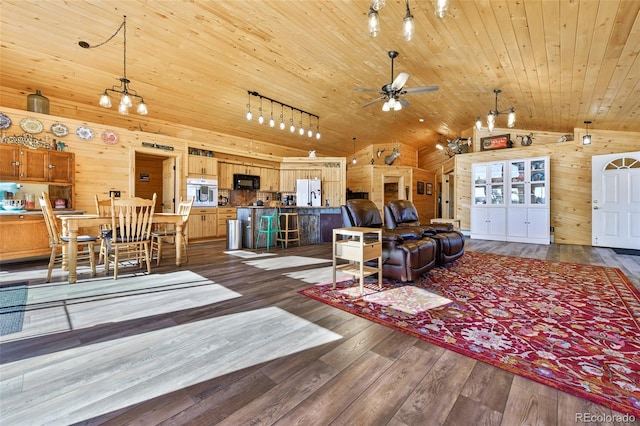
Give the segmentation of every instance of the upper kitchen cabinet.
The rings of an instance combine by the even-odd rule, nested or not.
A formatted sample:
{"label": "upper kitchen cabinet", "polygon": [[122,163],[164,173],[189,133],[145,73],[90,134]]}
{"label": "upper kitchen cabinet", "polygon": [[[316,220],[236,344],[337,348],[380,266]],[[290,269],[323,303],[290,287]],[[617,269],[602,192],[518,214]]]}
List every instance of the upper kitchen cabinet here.
{"label": "upper kitchen cabinet", "polygon": [[233,189],[233,177],[234,171],[233,164],[223,162],[219,162],[218,183],[219,189],[226,189],[230,190]]}
{"label": "upper kitchen cabinet", "polygon": [[276,169],[262,167],[260,175],[261,177],[261,191],[268,191],[275,192],[279,191],[280,187],[280,171]]}
{"label": "upper kitchen cabinet", "polygon": [[216,158],[200,155],[189,155],[188,157],[188,173],[189,177],[211,179],[217,179],[218,175],[218,163]]}
{"label": "upper kitchen cabinet", "polygon": [[0,145],[0,179],[7,180],[16,180],[26,182],[37,182],[72,183],[74,178],[74,154],[69,152],[64,152],[48,150],[31,149],[19,146],[5,145]]}

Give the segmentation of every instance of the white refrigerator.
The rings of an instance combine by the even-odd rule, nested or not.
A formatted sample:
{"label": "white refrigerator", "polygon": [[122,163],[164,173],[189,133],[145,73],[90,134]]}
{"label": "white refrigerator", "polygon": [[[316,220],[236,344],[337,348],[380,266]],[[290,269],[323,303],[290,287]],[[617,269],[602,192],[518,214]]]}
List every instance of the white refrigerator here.
{"label": "white refrigerator", "polygon": [[321,185],[321,179],[297,179],[296,184],[296,206],[322,206]]}

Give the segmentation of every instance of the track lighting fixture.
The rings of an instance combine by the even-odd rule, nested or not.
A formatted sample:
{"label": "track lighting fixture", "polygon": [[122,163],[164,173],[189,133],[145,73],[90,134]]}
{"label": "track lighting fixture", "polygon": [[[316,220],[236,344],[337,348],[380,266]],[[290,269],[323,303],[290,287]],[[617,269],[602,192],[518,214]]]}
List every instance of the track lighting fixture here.
{"label": "track lighting fixture", "polygon": [[[508,113],[507,127],[511,128],[514,127],[516,119],[515,110],[513,107],[500,111],[498,109],[498,96],[501,91],[500,89],[494,89],[493,91],[495,94],[495,110],[490,110],[487,116],[487,126],[489,131],[493,131],[495,124],[495,120],[498,115]],[[482,122],[480,116],[477,116],[475,127],[479,130],[482,128]]]}
{"label": "track lighting fixture", "polygon": [[[294,123],[294,115],[297,110],[300,114],[300,118],[298,131],[299,135],[303,135],[306,133],[308,137],[312,137],[314,133],[312,126],[312,117],[315,117],[317,121],[315,132],[315,136],[318,141],[321,137],[319,129],[319,116],[291,106],[268,97],[261,95],[257,92],[253,91],[247,91],[249,98],[246,105],[247,109],[246,117],[248,121],[252,120],[251,101],[252,96],[258,97],[260,102],[259,110],[260,114],[258,120],[259,124],[263,124],[265,120],[263,109],[263,99],[269,101],[271,104],[271,108],[269,121],[269,127],[274,128],[276,124],[273,113],[274,107],[274,103],[281,106],[280,121],[278,127],[283,131],[286,127],[284,119],[284,108],[286,107],[291,110],[291,118],[289,119],[290,125],[289,129],[291,133],[296,133],[296,127]],[[304,115],[308,115],[309,127],[306,132],[303,123]]]}
{"label": "track lighting fixture", "polygon": [[583,137],[583,145],[590,145],[592,141],[591,136],[588,131],[588,126],[593,122],[591,121],[584,121],[584,123],[586,126],[586,133]]}
{"label": "track lighting fixture", "polygon": [[120,85],[105,89],[99,100],[99,105],[106,108],[111,108],[112,105],[109,93],[116,93],[121,95],[120,101],[118,109],[119,113],[123,115],[127,115],[129,110],[133,105],[133,99],[139,100],[136,111],[141,115],[146,115],[148,112],[146,105],[142,96],[138,95],[137,92],[129,87],[130,81],[126,75],[126,15],[123,15],[123,21],[113,35],[103,42],[92,47],[87,41],[81,41],[77,44],[83,48],[87,49],[99,47],[105,44],[114,38],[119,33],[122,28],[123,32],[124,41],[123,60],[123,76],[119,78]]}

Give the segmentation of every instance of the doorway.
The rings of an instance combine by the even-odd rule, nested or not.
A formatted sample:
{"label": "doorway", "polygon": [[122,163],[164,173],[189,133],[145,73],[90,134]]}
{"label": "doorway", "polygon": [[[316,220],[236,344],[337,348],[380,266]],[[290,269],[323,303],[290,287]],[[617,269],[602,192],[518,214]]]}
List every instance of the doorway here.
{"label": "doorway", "polygon": [[640,249],[640,151],[636,152],[592,156],[592,245],[606,247]]}
{"label": "doorway", "polygon": [[182,156],[178,154],[163,154],[136,149],[132,151],[132,171],[130,179],[130,193],[137,197],[146,198],[152,198],[154,193],[156,194],[156,212],[172,213],[175,212],[176,201],[180,196],[180,186],[177,181],[177,177],[180,176],[180,160]]}

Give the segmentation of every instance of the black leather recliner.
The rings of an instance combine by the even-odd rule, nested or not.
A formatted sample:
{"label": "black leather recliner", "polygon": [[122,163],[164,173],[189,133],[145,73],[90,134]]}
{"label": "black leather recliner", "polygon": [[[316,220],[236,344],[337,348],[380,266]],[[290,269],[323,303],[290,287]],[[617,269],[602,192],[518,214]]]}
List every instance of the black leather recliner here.
{"label": "black leather recliner", "polygon": [[382,228],[382,256],[383,260],[382,273],[384,277],[406,282],[413,281],[436,266],[437,244],[434,239],[424,236],[421,229],[401,228],[393,230],[388,230],[383,227],[381,215],[376,205],[372,201],[364,199],[347,200],[347,204],[341,206],[341,210],[344,227],[359,227]]}
{"label": "black leather recliner", "polygon": [[458,231],[453,230],[453,225],[443,223],[428,225],[421,225],[417,210],[412,202],[408,200],[396,200],[390,202],[384,207],[385,217],[385,227],[390,230],[406,229],[410,229],[416,232],[422,232],[422,235],[436,240],[438,246],[437,261],[438,265],[449,263],[461,257],[464,253],[464,235]]}

